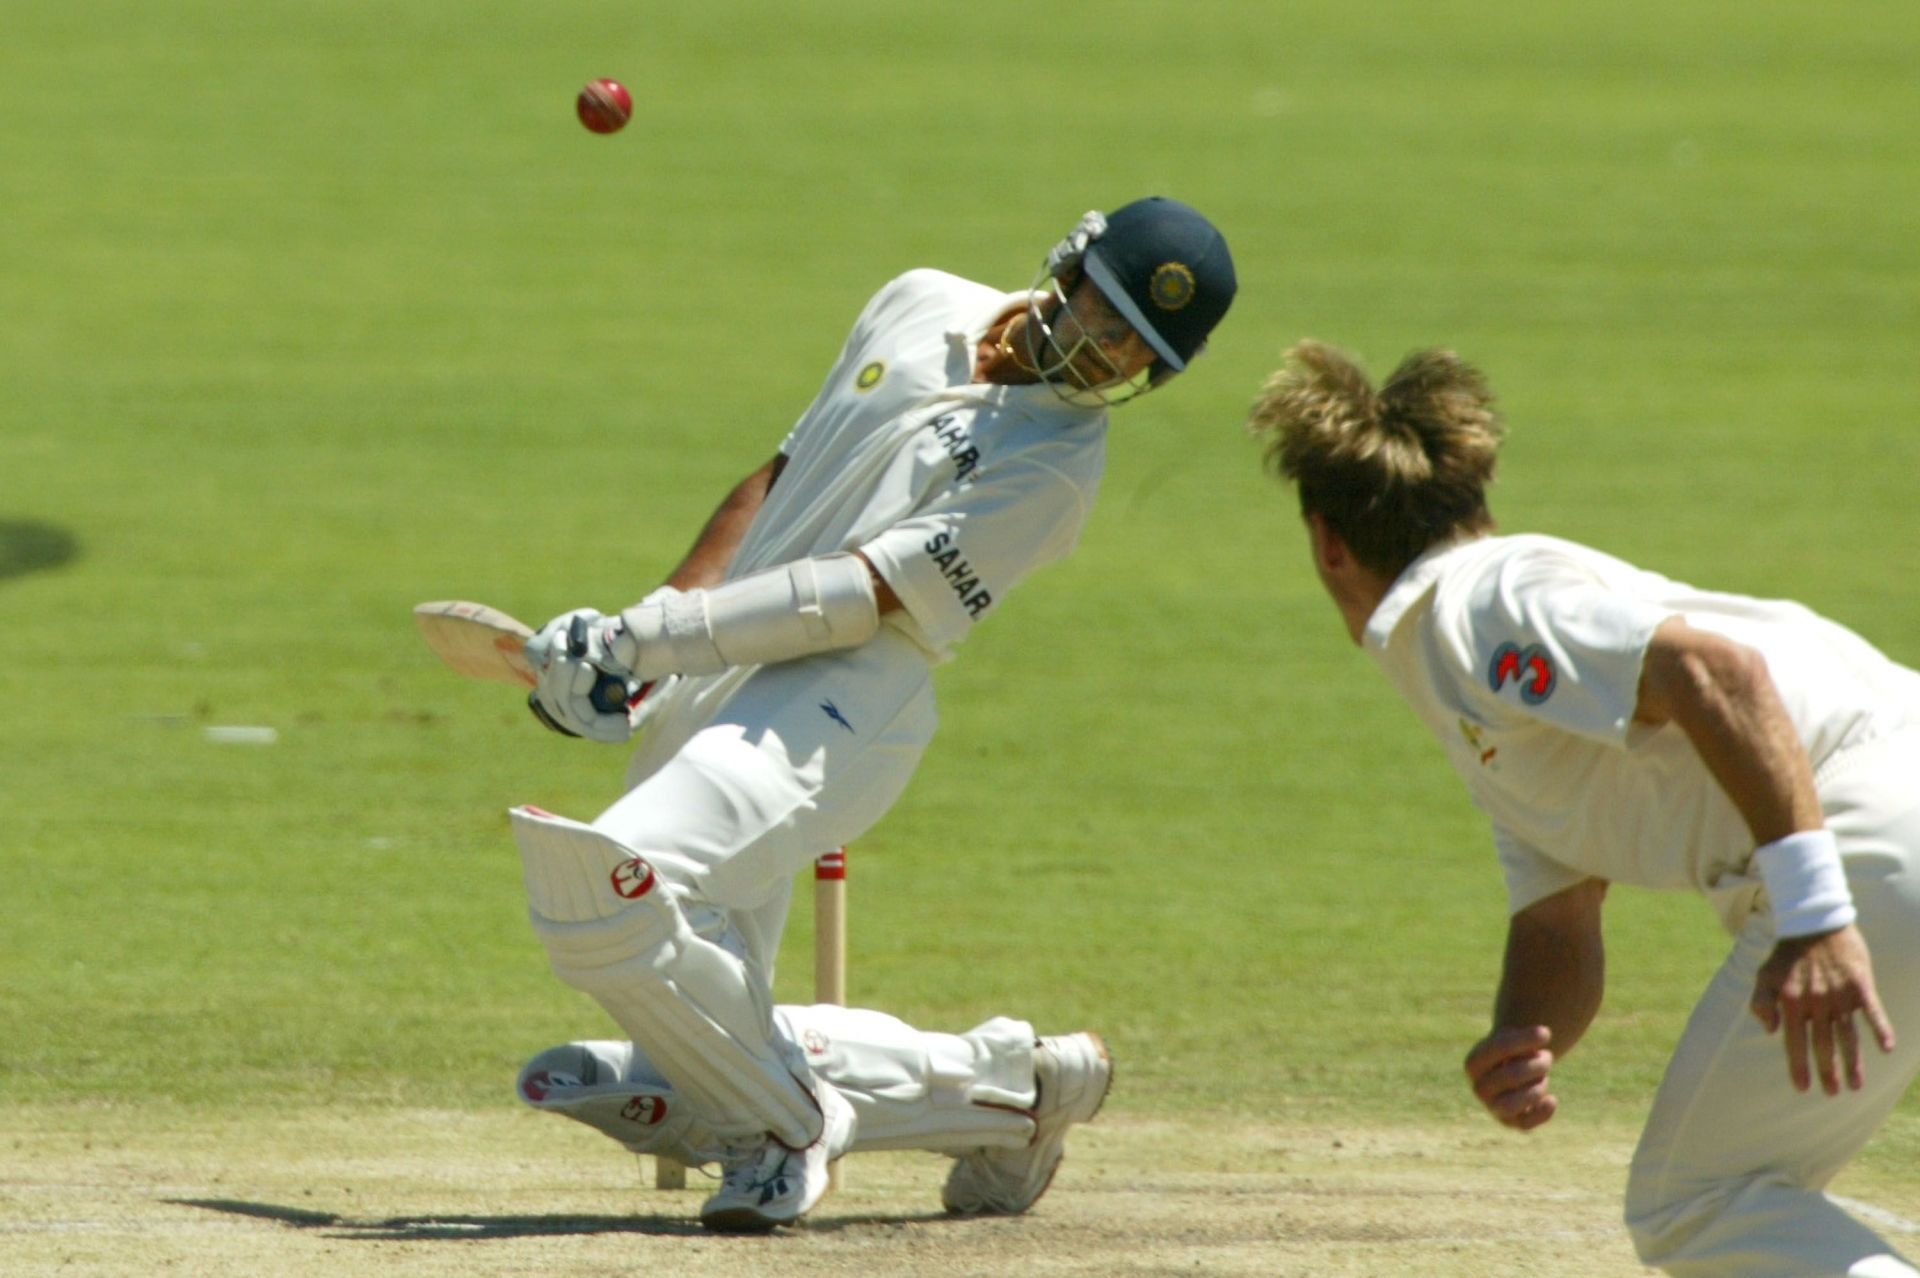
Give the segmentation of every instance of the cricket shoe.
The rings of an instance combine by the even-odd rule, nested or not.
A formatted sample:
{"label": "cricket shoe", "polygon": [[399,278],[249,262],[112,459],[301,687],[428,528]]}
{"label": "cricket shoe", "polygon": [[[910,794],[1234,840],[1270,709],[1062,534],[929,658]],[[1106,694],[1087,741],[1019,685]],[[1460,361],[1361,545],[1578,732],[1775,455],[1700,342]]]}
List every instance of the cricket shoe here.
{"label": "cricket shoe", "polygon": [[1048,1188],[1063,1158],[1065,1140],[1070,1126],[1091,1120],[1100,1109],[1112,1085],[1112,1061],[1104,1042],[1096,1033],[1086,1032],[1041,1038],[1035,1049],[1036,1098],[1032,1113],[1036,1128],[1030,1143],[1019,1149],[981,1148],[957,1158],[943,1189],[942,1198],[947,1211],[956,1214],[1017,1214],[1027,1211]]}
{"label": "cricket shoe", "polygon": [[794,1223],[816,1205],[829,1187],[830,1164],[842,1156],[853,1143],[856,1125],[853,1107],[833,1087],[823,1082],[815,1089],[825,1118],[821,1137],[804,1149],[794,1150],[769,1136],[730,1148],[723,1161],[722,1186],[702,1207],[701,1223],[710,1230],[734,1233],[763,1232]]}

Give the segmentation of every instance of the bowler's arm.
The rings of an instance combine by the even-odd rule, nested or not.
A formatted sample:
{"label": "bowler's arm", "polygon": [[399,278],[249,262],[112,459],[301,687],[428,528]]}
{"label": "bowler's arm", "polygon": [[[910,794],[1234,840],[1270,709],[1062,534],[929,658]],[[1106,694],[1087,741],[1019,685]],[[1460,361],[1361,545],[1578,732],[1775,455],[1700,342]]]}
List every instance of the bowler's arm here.
{"label": "bowler's arm", "polygon": [[1584,1035],[1601,1005],[1606,981],[1602,909],[1608,885],[1604,879],[1588,879],[1525,908],[1510,918],[1500,987],[1495,999],[1494,1027],[1542,1026],[1549,1030],[1555,1059],[1564,1058]]}
{"label": "bowler's arm", "polygon": [[[1762,656],[1752,649],[1674,617],[1657,627],[1644,660],[1636,718],[1650,724],[1676,723],[1745,820],[1758,848],[1754,860],[1768,884],[1783,936],[1758,974],[1750,1008],[1770,1032],[1782,1030],[1791,1081],[1804,1091],[1816,1070],[1828,1095],[1840,1092],[1843,1070],[1846,1085],[1857,1090],[1865,1082],[1854,1015],[1858,1011],[1883,1052],[1892,1050],[1895,1034],[1880,1005],[1865,939],[1852,924],[1796,932],[1784,925],[1805,901],[1847,904],[1847,887],[1829,836],[1820,833],[1824,820],[1809,759]],[[1794,850],[1809,846],[1820,850],[1816,856]]]}
{"label": "bowler's arm", "polygon": [[1500,985],[1496,996],[1492,1031],[1469,1051],[1464,1067],[1476,1096],[1497,1120],[1518,1130],[1529,1130],[1551,1119],[1559,1103],[1549,1090],[1551,1066],[1581,1039],[1599,1009],[1604,990],[1605,970],[1601,916],[1607,883],[1589,878],[1527,907],[1511,917]]}
{"label": "bowler's arm", "polygon": [[1711,631],[1697,629],[1675,616],[1657,627],[1644,660],[1635,719],[1653,726],[1673,722],[1683,731],[1710,772],[1746,821],[1756,844],[1765,844],[1793,833],[1821,828],[1823,817],[1812,776],[1812,767],[1763,659],[1757,652]]}

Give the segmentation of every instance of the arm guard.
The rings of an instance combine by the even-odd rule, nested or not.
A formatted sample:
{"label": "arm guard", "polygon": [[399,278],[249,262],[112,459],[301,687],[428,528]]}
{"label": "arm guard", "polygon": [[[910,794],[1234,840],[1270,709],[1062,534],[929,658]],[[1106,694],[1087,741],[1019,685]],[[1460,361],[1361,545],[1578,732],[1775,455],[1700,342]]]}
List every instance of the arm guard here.
{"label": "arm guard", "polygon": [[611,654],[643,682],[671,674],[712,674],[736,666],[775,663],[862,644],[873,637],[879,626],[878,607],[868,564],[857,555],[846,553],[795,561],[707,589],[658,591],[620,613],[621,624],[608,639]]}

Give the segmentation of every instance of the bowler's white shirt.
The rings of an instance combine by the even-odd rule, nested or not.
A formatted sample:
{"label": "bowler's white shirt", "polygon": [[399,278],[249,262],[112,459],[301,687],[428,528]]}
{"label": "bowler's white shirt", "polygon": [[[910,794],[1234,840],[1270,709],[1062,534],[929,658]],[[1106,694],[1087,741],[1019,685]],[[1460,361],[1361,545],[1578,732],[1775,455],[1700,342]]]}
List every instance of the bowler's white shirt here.
{"label": "bowler's white shirt", "polygon": [[1750,910],[1757,883],[1746,871],[1754,843],[1744,822],[1677,725],[1653,728],[1633,721],[1643,662],[1652,633],[1669,616],[1724,635],[1762,653],[1819,778],[1821,765],[1848,747],[1920,722],[1920,676],[1894,663],[1853,633],[1794,603],[1701,591],[1573,543],[1538,535],[1475,538],[1434,548],[1406,568],[1368,621],[1362,642],[1443,746],[1481,809],[1491,818],[1513,912],[1589,877],[1659,888],[1690,888],[1708,895],[1730,928]]}
{"label": "bowler's white shirt", "polygon": [[933,270],[916,270],[889,282],[864,308],[821,390],[780,447],[788,460],[728,571],[730,578],[803,557],[855,550],[863,552],[905,606],[885,619],[939,661],[1025,576],[1075,547],[1104,469],[1106,411],[1068,405],[1046,385],[1000,386],[971,383],[976,346],[999,313],[1026,299]]}

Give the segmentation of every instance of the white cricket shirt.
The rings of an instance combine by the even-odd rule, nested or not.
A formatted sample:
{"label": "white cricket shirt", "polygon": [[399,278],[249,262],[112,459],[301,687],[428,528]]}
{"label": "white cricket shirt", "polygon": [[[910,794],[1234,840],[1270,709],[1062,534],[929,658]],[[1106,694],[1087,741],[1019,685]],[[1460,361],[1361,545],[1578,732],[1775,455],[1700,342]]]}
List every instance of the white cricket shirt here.
{"label": "white cricket shirt", "polygon": [[1670,616],[1724,635],[1761,653],[1816,770],[1847,748],[1920,722],[1920,676],[1894,663],[1857,635],[1797,604],[1698,590],[1573,543],[1542,535],[1475,538],[1434,548],[1404,570],[1369,620],[1362,642],[1443,746],[1480,808],[1491,818],[1513,912],[1589,877],[1658,888],[1692,888],[1708,896],[1731,929],[1749,912],[1758,881],[1746,871],[1754,844],[1745,823],[1677,726],[1634,723],[1642,665],[1652,632]]}
{"label": "white cricket shirt", "polygon": [[820,391],[780,447],[787,461],[728,571],[733,577],[800,558],[853,550],[862,551],[905,605],[887,618],[935,661],[947,659],[952,649],[1023,577],[1074,548],[1096,494],[1104,463],[1106,410],[1068,405],[1046,385],[1000,386],[971,383],[976,346],[998,314],[1026,299],[934,270],[916,270],[891,281],[866,305]]}

